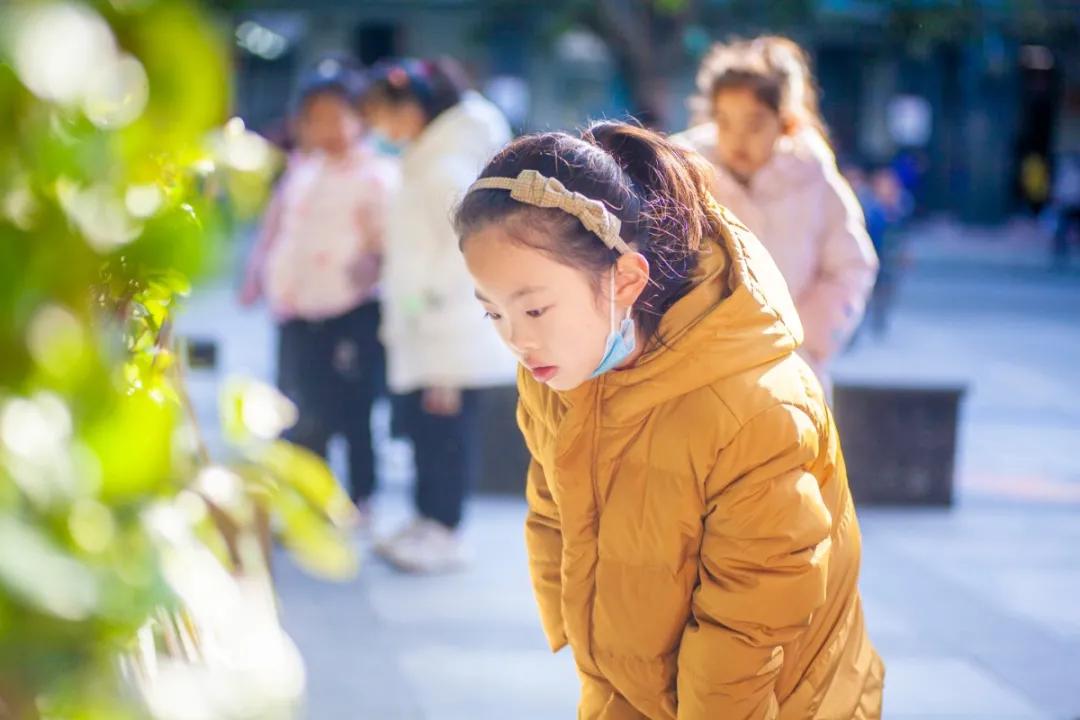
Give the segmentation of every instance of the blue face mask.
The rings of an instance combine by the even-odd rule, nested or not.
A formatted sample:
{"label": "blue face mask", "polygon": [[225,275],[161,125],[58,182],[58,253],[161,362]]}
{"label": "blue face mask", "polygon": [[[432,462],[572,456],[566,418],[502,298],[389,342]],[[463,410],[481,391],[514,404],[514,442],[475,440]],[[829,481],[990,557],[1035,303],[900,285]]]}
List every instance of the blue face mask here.
{"label": "blue face mask", "polygon": [[391,157],[398,157],[404,152],[404,145],[394,142],[382,133],[376,130],[372,130],[369,134],[369,141],[377,152],[383,155]]}
{"label": "blue face mask", "polygon": [[610,296],[610,323],[611,329],[606,341],[605,350],[599,365],[589,378],[595,378],[621,365],[633,352],[636,346],[636,331],[630,308],[627,309],[626,316],[616,328],[615,285],[615,270],[613,266],[611,275]]}

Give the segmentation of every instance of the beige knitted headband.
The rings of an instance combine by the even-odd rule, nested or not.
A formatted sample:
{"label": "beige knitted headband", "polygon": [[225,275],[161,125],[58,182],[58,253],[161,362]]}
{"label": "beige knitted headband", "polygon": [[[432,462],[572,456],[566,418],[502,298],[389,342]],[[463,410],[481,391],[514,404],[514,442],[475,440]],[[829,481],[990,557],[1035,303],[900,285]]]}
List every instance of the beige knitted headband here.
{"label": "beige knitted headband", "polygon": [[481,178],[472,184],[467,193],[483,189],[498,189],[510,191],[511,198],[520,202],[542,208],[557,208],[578,218],[587,230],[593,233],[609,248],[623,254],[632,253],[631,247],[620,237],[621,221],[601,202],[569,190],[556,178],[547,177],[534,170],[522,170],[516,178],[498,177]]}

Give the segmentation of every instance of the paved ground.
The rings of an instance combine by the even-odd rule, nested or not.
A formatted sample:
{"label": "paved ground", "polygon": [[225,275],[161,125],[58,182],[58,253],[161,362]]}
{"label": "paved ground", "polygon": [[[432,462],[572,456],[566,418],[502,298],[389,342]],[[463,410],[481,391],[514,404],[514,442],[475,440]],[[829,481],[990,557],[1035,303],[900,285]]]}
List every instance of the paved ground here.
{"label": "paved ground", "polygon": [[[1075,601],[1080,589],[1080,566],[1075,549],[1080,540],[1075,508],[1023,507],[979,501],[952,513],[866,509],[861,516],[865,537],[863,591],[871,634],[888,667],[886,718],[967,718],[1080,718],[1080,612]],[[482,499],[473,504],[468,536],[478,560],[469,573],[436,579],[400,576],[372,560],[357,580],[344,586],[311,581],[283,561],[279,566],[287,625],[308,661],[311,719],[390,718],[440,720],[507,717],[536,720],[574,717],[576,682],[568,653],[550,656],[539,631],[529,590],[520,528],[523,506],[514,500]],[[403,515],[404,503],[392,496],[382,502],[386,528]]]}
{"label": "paved ground", "polygon": [[[837,366],[838,377],[884,381],[958,381],[967,384],[959,465],[959,505],[951,511],[861,510],[865,547],[862,587],[872,636],[888,665],[886,718],[911,718],[1080,718],[1080,438],[1080,272],[1048,273],[1035,251],[1010,262],[1024,236],[1013,228],[1001,238],[936,228],[912,248],[919,263],[903,285],[890,335],[880,343],[867,337]],[[355,581],[337,586],[304,577],[283,558],[277,567],[286,623],[306,657],[309,674],[309,716],[315,720],[451,720],[505,718],[544,720],[573,717],[577,687],[568,653],[550,656],[541,637],[527,580],[521,531],[522,501],[487,497],[472,502],[467,535],[477,561],[467,573],[442,578],[405,578],[370,560]],[[265,316],[237,312],[225,287],[198,294],[182,327],[190,333],[216,336],[223,344],[220,376],[194,374],[192,391],[211,426],[215,380],[230,371],[269,377],[272,335]],[[384,454],[387,485],[377,504],[378,532],[392,529],[408,512],[400,447]]]}

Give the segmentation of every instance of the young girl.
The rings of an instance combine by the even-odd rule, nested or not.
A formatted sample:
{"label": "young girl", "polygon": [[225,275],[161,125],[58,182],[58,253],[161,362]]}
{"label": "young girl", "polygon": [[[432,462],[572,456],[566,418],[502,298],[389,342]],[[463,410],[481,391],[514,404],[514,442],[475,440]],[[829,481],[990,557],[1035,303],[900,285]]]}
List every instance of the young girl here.
{"label": "young girl", "polygon": [[376,547],[396,567],[413,572],[441,572],[459,567],[464,559],[458,535],[476,444],[473,434],[478,389],[514,383],[514,361],[476,310],[472,283],[459,251],[450,219],[451,211],[485,162],[512,137],[507,121],[493,104],[468,88],[458,67],[449,60],[428,61],[408,60],[388,63],[378,70],[365,103],[366,113],[385,144],[400,148],[402,185],[389,216],[383,299],[384,318],[382,336],[387,346],[389,387],[395,395],[395,423],[412,441],[416,463],[416,520]]}
{"label": "young girl", "polygon": [[543,626],[554,650],[571,645],[582,683],[579,717],[585,720],[791,718],[879,718],[884,670],[866,635],[858,590],[860,538],[837,435],[819,383],[796,351],[802,340],[801,326],[783,279],[767,253],[749,231],[710,198],[705,168],[694,154],[644,129],[611,122],[595,125],[578,139],[558,132],[524,138],[509,145],[487,165],[457,211],[456,223],[464,256],[487,315],[521,364],[519,423],[533,458],[527,480],[526,544]]}
{"label": "young girl", "polygon": [[776,37],[718,44],[703,61],[697,77],[700,110],[712,120],[689,130],[678,139],[703,154],[715,167],[710,188],[718,202],[732,211],[766,246],[786,279],[806,332],[801,353],[828,386],[828,365],[858,326],[877,271],[877,260],[865,229],[859,204],[839,172],[817,108],[817,96],[804,53],[793,41]]}
{"label": "young girl", "polygon": [[351,76],[338,59],[324,60],[300,88],[296,124],[298,144],[270,206],[249,264],[240,300],[248,306],[265,294],[279,327],[278,380],[281,390],[298,405],[299,419],[287,438],[325,456],[329,439],[339,433],[347,439],[349,451],[349,493],[364,515],[376,481],[370,419],[373,404],[385,385],[384,352],[377,335],[380,319],[377,290],[381,259],[383,227],[391,193],[398,179],[395,165],[361,144],[361,126],[354,105]]}

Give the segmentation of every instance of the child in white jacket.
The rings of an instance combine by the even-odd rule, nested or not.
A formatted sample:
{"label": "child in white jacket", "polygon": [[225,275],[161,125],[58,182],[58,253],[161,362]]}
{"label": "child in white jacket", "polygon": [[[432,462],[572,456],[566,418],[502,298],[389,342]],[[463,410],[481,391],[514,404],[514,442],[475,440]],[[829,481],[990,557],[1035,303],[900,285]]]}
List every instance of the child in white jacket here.
{"label": "child in white jacket", "polygon": [[710,119],[675,138],[699,152],[716,167],[712,194],[729,209],[765,244],[785,277],[804,326],[805,342],[801,351],[825,385],[829,386],[828,365],[859,324],[879,266],[857,200],[838,169],[817,108],[817,95],[803,50],[792,41],[780,37],[761,38],[716,45],[702,63],[697,80],[701,112]]}
{"label": "child in white jacket", "polygon": [[387,347],[388,386],[393,395],[394,425],[412,441],[416,468],[416,520],[375,547],[379,554],[399,569],[423,574],[458,569],[465,559],[458,532],[477,449],[476,425],[480,389],[514,384],[517,364],[476,304],[475,287],[458,248],[458,238],[451,224],[451,212],[488,159],[512,137],[510,127],[498,108],[468,87],[455,62],[444,59],[388,61],[376,69],[365,107],[384,146],[399,149],[402,182],[388,216],[382,302],[383,320],[381,335]]}

